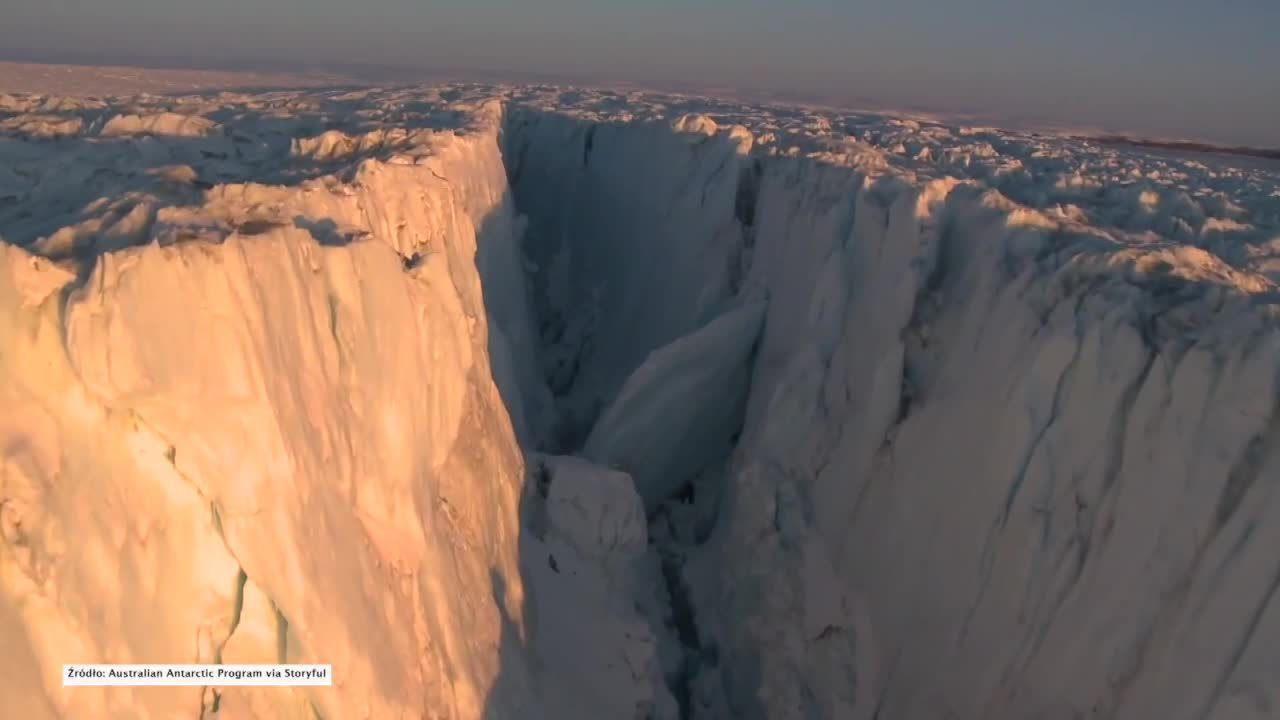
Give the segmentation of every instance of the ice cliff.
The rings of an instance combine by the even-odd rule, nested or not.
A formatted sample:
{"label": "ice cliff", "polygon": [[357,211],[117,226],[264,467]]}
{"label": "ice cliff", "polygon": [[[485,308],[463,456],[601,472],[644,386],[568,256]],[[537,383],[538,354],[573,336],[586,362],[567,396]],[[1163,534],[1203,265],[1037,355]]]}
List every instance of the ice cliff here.
{"label": "ice cliff", "polygon": [[[111,226],[82,233],[68,253],[81,261],[62,267],[18,246],[4,245],[0,279],[4,424],[4,626],[8,717],[163,717],[219,713],[229,717],[476,717],[489,701],[487,683],[498,671],[503,616],[521,633],[517,543],[522,457],[489,370],[487,317],[476,259],[482,219],[496,235],[513,219],[503,199],[504,175],[492,136],[476,135],[437,146],[425,165],[365,162],[342,183],[306,181],[296,185],[218,184],[189,204],[161,205],[173,188],[164,180]],[[277,660],[331,662],[340,669],[331,692],[157,689],[63,691],[58,673],[63,662],[272,662]],[[157,155],[207,152],[164,141],[140,146]],[[104,251],[123,222],[136,242]],[[49,175],[31,189],[21,205],[37,207]],[[67,200],[74,187],[52,191]]]}
{"label": "ice cliff", "polygon": [[[874,116],[646,95],[534,88],[448,87],[82,100],[0,95],[0,641],[0,717],[646,718],[1264,718],[1280,708],[1280,555],[1280,385],[1280,178],[1275,170]],[[61,688],[66,662],[277,662],[333,663],[335,687],[295,689]]]}

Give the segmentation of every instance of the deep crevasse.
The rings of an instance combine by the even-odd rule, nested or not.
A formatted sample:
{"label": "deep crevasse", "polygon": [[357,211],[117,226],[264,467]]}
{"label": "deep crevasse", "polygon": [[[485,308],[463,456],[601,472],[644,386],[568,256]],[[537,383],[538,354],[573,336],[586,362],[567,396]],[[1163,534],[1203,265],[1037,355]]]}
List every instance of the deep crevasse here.
{"label": "deep crevasse", "polygon": [[[742,438],[722,485],[716,528],[707,545],[689,549],[683,576],[693,595],[701,646],[715,648],[716,662],[694,681],[694,712],[752,717],[1263,717],[1274,700],[1276,651],[1265,638],[1280,637],[1275,592],[1280,572],[1267,539],[1277,532],[1274,486],[1280,464],[1277,375],[1280,341],[1266,280],[1233,269],[1206,251],[1185,245],[1123,245],[1088,226],[1015,205],[993,191],[948,179],[921,181],[796,158],[763,157],[747,234],[664,234],[663,221],[604,210],[586,221],[572,209],[600,195],[644,207],[633,182],[659,195],[685,187],[677,212],[696,212],[696,228],[732,228],[729,199],[750,176],[745,142],[731,171],[707,174],[709,150],[687,152],[682,172],[670,137],[654,142],[638,131],[626,147],[642,169],[596,167],[601,138],[621,127],[552,116],[535,120],[547,174],[534,185],[561,205],[551,210],[521,191],[528,155],[516,164],[516,200],[561,242],[611,245],[630,236],[654,246],[648,263],[674,256],[673,277],[615,268],[581,274],[606,286],[665,281],[634,305],[600,313],[614,332],[634,338],[652,307],[693,290],[678,284],[687,268],[735,268],[750,245],[750,272],[735,284],[769,299]],[[736,129],[685,140],[693,148],[743,137]],[[548,170],[582,152],[583,168]],[[685,118],[676,135],[711,125]],[[654,179],[645,163],[661,164],[668,174]],[[611,369],[638,365],[635,359],[605,363]],[[723,691],[732,709],[715,704]]]}
{"label": "deep crevasse", "polygon": [[[675,717],[659,657],[663,604],[659,568],[648,550],[642,506],[628,476],[580,460],[532,455],[538,435],[554,427],[550,394],[543,387],[519,244],[522,226],[509,197],[498,141],[501,106],[483,102],[459,112],[467,123],[457,130],[353,137],[337,130],[287,144],[288,157],[252,144],[227,175],[289,178],[276,184],[231,181],[192,193],[189,166],[171,165],[124,196],[111,186],[72,223],[49,235],[16,223],[19,245],[3,244],[4,401],[13,414],[1,428],[4,452],[3,636],[12,640],[1,711],[25,717],[129,716],[134,717]],[[334,665],[333,689],[62,689],[59,675],[63,662],[320,662]],[[116,165],[141,146],[152,161],[171,163],[226,152],[226,139],[148,138],[122,147],[85,144],[83,162]],[[77,189],[44,176],[24,200],[51,211]],[[248,120],[236,132],[250,139],[263,130]]]}
{"label": "deep crevasse", "polygon": [[504,152],[516,203],[529,221],[524,249],[533,269],[534,314],[541,320],[549,385],[559,397],[562,427],[552,442],[575,449],[629,374],[653,351],[697,329],[727,310],[740,288],[746,251],[742,226],[735,214],[737,179],[750,162],[751,135],[744,130],[718,134],[714,124],[647,121],[587,123],[571,117],[516,107],[510,111],[503,128]]}
{"label": "deep crevasse", "polygon": [[[136,706],[152,716],[213,705],[196,690],[62,692],[56,674],[68,651],[118,661],[293,659],[335,663],[337,689],[223,693],[220,716],[530,717],[674,716],[676,695],[694,717],[1267,717],[1276,699],[1276,527],[1278,337],[1265,283],[1189,246],[1119,244],[1080,223],[1017,206],[975,184],[905,177],[869,163],[783,157],[756,149],[750,133],[691,116],[672,123],[589,122],[563,113],[469,107],[476,120],[463,134],[436,133],[404,152],[385,137],[328,135],[293,145],[295,155],[374,156],[351,175],[284,186],[226,184],[152,218],[123,245],[195,228],[217,239],[111,250],[84,281],[8,245],[0,285],[5,403],[21,421],[3,425],[6,548],[0,628],[17,642],[4,676],[43,695],[5,693],[4,709],[28,718]],[[692,392],[686,409],[719,418],[694,454],[674,436],[625,422],[627,406],[668,414],[681,398],[647,393],[688,381],[688,363],[715,367],[743,427]],[[660,447],[683,459],[650,482],[632,457],[597,453],[616,470],[565,457],[522,457],[521,450],[575,451],[578,447]],[[697,337],[765,299],[758,348],[721,351]],[[694,503],[670,502],[643,527],[641,496],[691,484]],[[681,648],[667,591],[685,596],[697,647]],[[664,591],[654,545],[677,575]],[[637,495],[618,468],[646,484]]]}

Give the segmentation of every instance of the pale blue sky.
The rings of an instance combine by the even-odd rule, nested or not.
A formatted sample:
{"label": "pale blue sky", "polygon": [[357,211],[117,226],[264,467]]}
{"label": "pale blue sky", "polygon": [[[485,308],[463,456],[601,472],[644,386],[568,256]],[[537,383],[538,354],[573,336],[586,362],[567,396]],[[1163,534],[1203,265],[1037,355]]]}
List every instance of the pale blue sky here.
{"label": "pale blue sky", "polygon": [[104,62],[295,64],[397,65],[429,71],[516,71],[583,80],[624,80],[658,85],[679,83],[751,90],[777,90],[841,101],[985,114],[1011,122],[1048,121],[1243,143],[1280,145],[1280,0],[843,0],[184,0],[14,0],[0,25],[0,56]]}

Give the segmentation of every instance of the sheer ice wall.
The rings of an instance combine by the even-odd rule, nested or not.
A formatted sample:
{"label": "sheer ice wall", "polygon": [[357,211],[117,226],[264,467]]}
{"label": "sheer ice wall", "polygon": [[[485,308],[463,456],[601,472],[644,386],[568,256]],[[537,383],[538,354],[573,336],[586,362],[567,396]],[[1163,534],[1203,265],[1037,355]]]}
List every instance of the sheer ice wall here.
{"label": "sheer ice wall", "polygon": [[[158,115],[144,117],[141,139],[74,138],[49,147],[6,141],[18,178],[19,205],[6,207],[6,236],[27,246],[0,245],[0,395],[4,493],[0,632],[5,644],[1,715],[8,717],[474,717],[529,696],[521,666],[499,655],[506,634],[525,631],[517,549],[524,460],[490,373],[488,317],[478,264],[493,276],[516,261],[513,219],[494,131],[497,107],[477,110],[471,133],[392,138],[365,135],[359,148],[339,132],[279,149],[271,116],[294,100],[243,100],[247,118],[214,132],[212,120],[155,133]],[[321,662],[335,667],[334,689],[225,689],[218,695],[189,688],[62,689],[62,663],[93,662]],[[379,155],[329,176],[322,161]],[[69,229],[30,232],[21,218]],[[39,151],[42,164],[29,170],[21,153]],[[275,185],[235,181],[275,177]],[[492,694],[500,672],[505,698]],[[129,124],[117,117],[102,132]]]}
{"label": "sheer ice wall", "polygon": [[[762,656],[759,680],[787,706],[822,703],[847,656],[831,645],[866,612],[880,664],[862,687],[875,689],[879,717],[1235,717],[1268,716],[1275,662],[1277,564],[1267,538],[1277,525],[1274,489],[1280,474],[1277,373],[1280,350],[1272,284],[1238,272],[1203,250],[1160,243],[1126,248],[1099,232],[1017,207],[990,191],[939,180],[919,187],[821,173],[802,163],[783,163],[765,175],[761,193],[754,277],[771,287],[769,314],[738,463],[746,482],[730,483],[730,508],[771,505],[778,536],[755,541],[729,530],[715,552],[728,579],[738,572],[775,596],[768,603],[738,602],[722,588],[707,602],[728,615],[724,629],[749,628],[746,644],[805,649]],[[793,581],[757,577],[761,554],[770,550]],[[787,187],[799,173],[811,183]]]}
{"label": "sheer ice wall", "polygon": [[[640,356],[743,296],[769,299],[740,441],[706,508],[690,513],[716,518],[708,542],[678,542],[697,632],[691,711],[709,717],[1269,717],[1275,708],[1280,569],[1270,538],[1280,531],[1274,489],[1280,470],[1274,258],[1274,175],[1245,176],[1177,162],[1252,202],[1244,209],[1217,192],[1184,193],[1175,174],[1149,186],[1071,174],[1072,157],[1003,139],[948,150],[918,131],[909,149],[864,131],[890,151],[854,141],[808,155],[751,148],[750,133],[687,115],[665,131],[650,123],[624,124],[582,112],[516,114],[506,145],[517,203],[530,217],[529,251],[540,271],[567,274],[550,306],[588,309],[598,343],[577,356],[579,379],[608,403],[617,381],[599,380],[640,366]],[[640,434],[675,451],[707,445],[697,432],[669,441],[671,420],[701,400],[690,399],[632,427],[595,428],[585,452],[604,434]],[[687,466],[660,478],[668,493],[706,468]],[[651,396],[686,377],[676,373],[649,382]],[[913,155],[925,169],[906,173],[892,153]]]}

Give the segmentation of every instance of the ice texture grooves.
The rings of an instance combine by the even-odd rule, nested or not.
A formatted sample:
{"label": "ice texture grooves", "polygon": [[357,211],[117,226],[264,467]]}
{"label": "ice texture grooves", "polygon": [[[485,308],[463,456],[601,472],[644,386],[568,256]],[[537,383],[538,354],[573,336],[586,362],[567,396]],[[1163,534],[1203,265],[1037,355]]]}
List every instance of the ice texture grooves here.
{"label": "ice texture grooves", "polygon": [[548,350],[544,358],[551,390],[560,396],[562,423],[555,441],[570,448],[581,443],[597,417],[650,352],[700,327],[725,309],[738,289],[744,232],[734,213],[737,182],[752,142],[749,133],[717,133],[714,123],[677,125],[657,120],[586,122],[576,117],[536,112],[516,106],[505,124],[504,149],[516,204],[529,219],[525,249],[533,270],[535,309]]}
{"label": "ice texture grooves", "polygon": [[[0,716],[30,718],[876,718],[1273,718],[1280,707],[1280,311],[1280,177],[1274,167],[877,116],[634,93],[461,85],[430,87],[98,99],[0,94],[0,645]],[[332,662],[334,689],[62,689],[63,662]]]}

